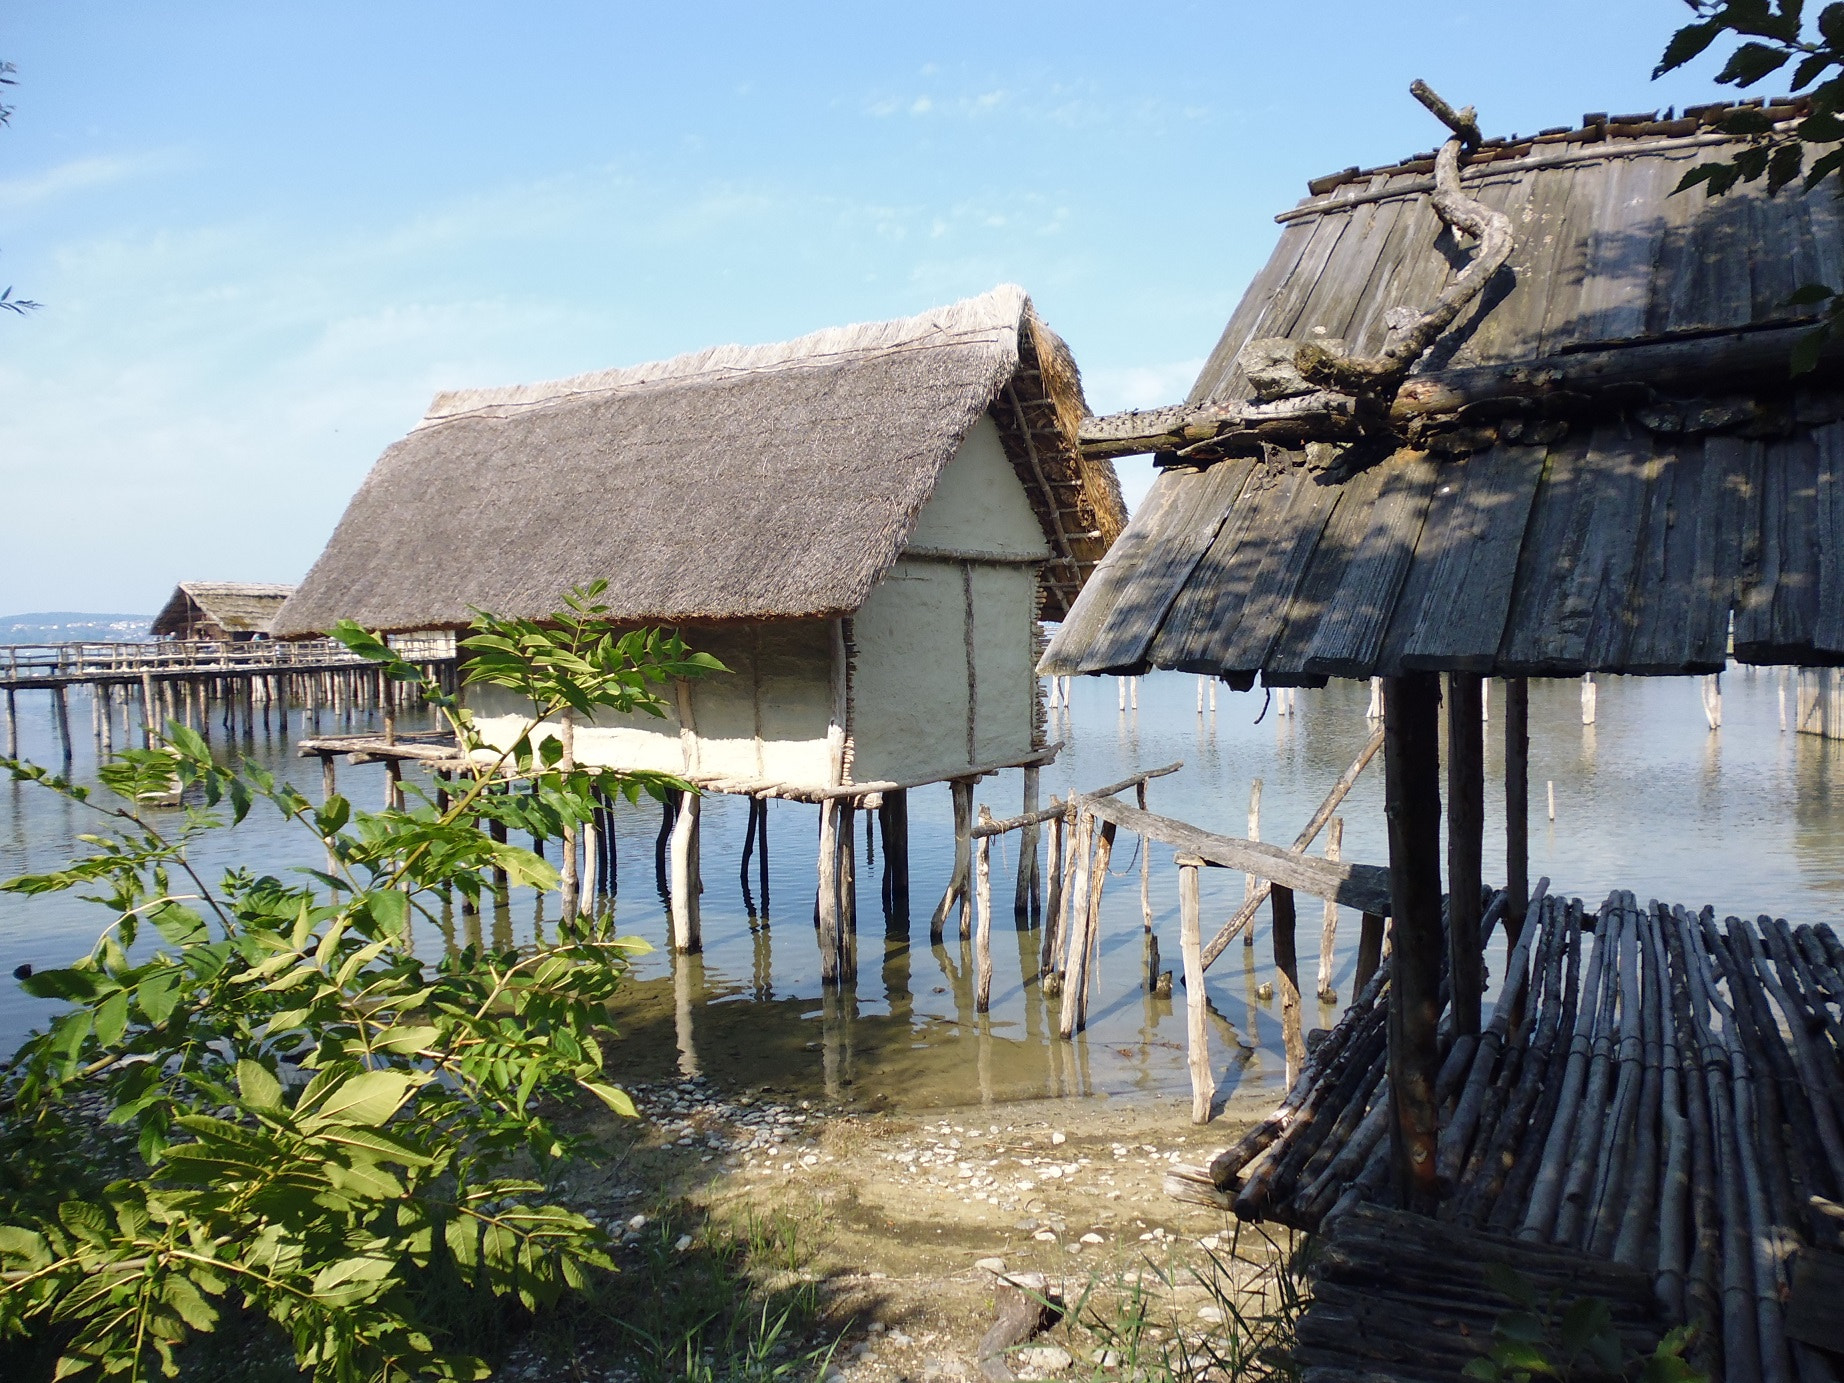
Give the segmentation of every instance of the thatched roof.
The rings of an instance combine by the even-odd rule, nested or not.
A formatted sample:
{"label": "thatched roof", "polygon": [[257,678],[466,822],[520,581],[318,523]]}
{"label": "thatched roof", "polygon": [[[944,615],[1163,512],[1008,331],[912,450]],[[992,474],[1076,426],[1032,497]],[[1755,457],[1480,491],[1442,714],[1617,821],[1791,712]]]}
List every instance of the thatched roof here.
{"label": "thatched roof", "polygon": [[387,632],[465,626],[474,606],[512,617],[545,615],[571,586],[606,576],[613,617],[623,622],[674,623],[843,615],[857,609],[901,552],[939,477],[980,415],[991,411],[1054,551],[1047,614],[1058,615],[1126,521],[1112,464],[1081,459],[1075,436],[1084,411],[1079,376],[1064,344],[1040,322],[1022,289],[1008,287],[906,320],[827,330],[777,346],[718,348],[661,362],[542,384],[438,394],[423,422],[379,459],[277,626],[283,636],[311,635],[345,616]]}
{"label": "thatched roof", "polygon": [[268,633],[280,610],[296,588],[285,583],[181,582],[151,624],[151,633],[157,636],[179,636],[204,623],[214,624],[229,633]]}
{"label": "thatched roof", "polygon": [[1794,387],[1788,357],[1809,310],[1786,305],[1799,284],[1844,278],[1844,220],[1836,195],[1745,184],[1723,198],[1671,193],[1687,169],[1736,148],[1712,127],[1720,111],[1693,111],[1680,120],[1620,117],[1484,150],[1462,172],[1466,193],[1509,216],[1516,242],[1509,264],[1414,368],[1384,419],[1350,420],[1338,439],[1251,442],[1244,345],[1263,338],[1349,341],[1358,354],[1379,349],[1391,308],[1424,308],[1469,259],[1428,205],[1427,159],[1320,180],[1284,222],[1279,245],[1244,297],[1185,406],[1085,424],[1092,445],[1123,453],[1122,436],[1161,433],[1160,479],[1045,655],[1046,672],[1116,672],[1168,667],[1283,685],[1435,668],[1515,675],[1720,670],[1732,625],[1736,657],[1761,663],[1844,663],[1844,372],[1835,353]]}

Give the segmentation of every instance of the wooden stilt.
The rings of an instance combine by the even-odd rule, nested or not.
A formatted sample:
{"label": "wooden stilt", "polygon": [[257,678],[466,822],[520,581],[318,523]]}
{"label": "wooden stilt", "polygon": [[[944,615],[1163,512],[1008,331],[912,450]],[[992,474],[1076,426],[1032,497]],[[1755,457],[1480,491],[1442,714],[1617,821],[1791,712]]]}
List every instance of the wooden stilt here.
{"label": "wooden stilt", "polygon": [[114,727],[113,688],[105,683],[94,687],[93,698],[100,738],[100,749],[104,761],[113,758],[114,753],[113,732]]}
{"label": "wooden stilt", "polygon": [[1093,851],[1095,818],[1087,812],[1078,811],[1074,826],[1069,828],[1072,838],[1066,857],[1061,915],[1054,934],[1046,936],[1047,976],[1051,977],[1057,990],[1061,990],[1072,966],[1072,955],[1085,928],[1090,874],[1089,865]]}
{"label": "wooden stilt", "polygon": [[17,760],[19,756],[16,699],[15,690],[9,687],[5,692],[6,715],[6,733],[7,755],[9,759]]}
{"label": "wooden stilt", "polygon": [[1483,969],[1480,929],[1482,911],[1482,858],[1484,819],[1483,735],[1481,704],[1482,680],[1477,674],[1455,673],[1447,675],[1447,723],[1449,752],[1447,768],[1448,957],[1455,1035],[1477,1037],[1480,1031]]}
{"label": "wooden stilt", "polygon": [[897,789],[884,794],[878,812],[883,848],[883,875],[887,933],[907,935],[909,928],[909,905],[907,793]]}
{"label": "wooden stilt", "polygon": [[[976,929],[975,942],[977,973],[975,1009],[979,1014],[989,1010],[992,978],[991,938],[992,926],[991,871],[991,836],[981,836],[975,845],[976,902]],[[989,807],[981,806],[978,819],[983,826],[993,820]],[[1020,877],[1022,882],[1024,870],[1021,865]]]}
{"label": "wooden stilt", "polygon": [[[1092,864],[1083,873],[1087,880],[1080,916],[1072,912],[1072,927],[1059,1028],[1061,1035],[1067,1038],[1085,1027],[1090,988],[1092,984],[1100,908],[1116,827],[1112,821],[1103,821],[1097,834]],[[1084,823],[1092,826],[1093,819],[1084,814]]]}
{"label": "wooden stilt", "polygon": [[760,916],[765,925],[771,915],[769,855],[769,830],[770,804],[767,799],[760,799],[761,813],[758,824],[757,837],[758,880],[761,897],[760,906]]}
{"label": "wooden stilt", "polygon": [[1380,967],[1386,920],[1378,914],[1364,913],[1361,920],[1359,944],[1353,980],[1353,994],[1361,994]]}
{"label": "wooden stilt", "polygon": [[[1248,840],[1260,841],[1260,811],[1263,780],[1257,777],[1251,784],[1250,805],[1248,819]],[[1245,880],[1245,906],[1254,901],[1260,882],[1252,875],[1246,875]],[[1254,927],[1250,926],[1243,934],[1244,946],[1253,948],[1255,942]]]}
{"label": "wooden stilt", "polygon": [[1192,1093],[1192,1122],[1201,1124],[1209,1121],[1214,1101],[1215,1085],[1209,1049],[1205,979],[1201,956],[1199,869],[1197,865],[1180,863],[1179,870],[1180,916],[1180,942],[1186,992],[1188,1062]]}
{"label": "wooden stilt", "polygon": [[1297,914],[1295,897],[1291,888],[1271,883],[1270,894],[1272,939],[1277,991],[1281,1000],[1284,1049],[1286,1054],[1286,1086],[1291,1088],[1305,1060],[1305,1049],[1297,964]]}
{"label": "wooden stilt", "polygon": [[[1320,1002],[1329,1004],[1336,1001],[1337,995],[1332,983],[1332,976],[1339,907],[1335,900],[1327,899],[1324,906],[1316,995]],[[1341,859],[1343,824],[1342,817],[1336,817],[1329,823],[1325,858],[1335,863]]]}
{"label": "wooden stilt", "polygon": [[[323,795],[323,803],[331,800],[336,794],[336,767],[334,757],[330,754],[322,753],[320,757],[321,763]],[[329,875],[337,875],[338,860],[330,842],[327,847],[327,871]]]}
{"label": "wooden stilt", "polygon": [[53,690],[53,705],[60,742],[63,763],[67,773],[73,760],[73,747],[69,721],[68,698],[67,687],[59,686]]}
{"label": "wooden stilt", "polygon": [[964,938],[970,935],[971,927],[971,840],[973,783],[966,780],[955,780],[951,785],[953,804],[955,840],[953,870],[947,890],[931,918],[931,941],[939,941],[943,936],[947,917],[957,903],[960,911],[960,934]]}
{"label": "wooden stilt", "polygon": [[1507,879],[1506,932],[1512,947],[1521,939],[1528,909],[1529,889],[1529,777],[1528,682],[1520,678],[1506,682],[1504,769]]}
{"label": "wooden stilt", "polygon": [[[1022,828],[1019,835],[1019,863],[1014,903],[1014,916],[1035,925],[1040,915],[1041,895],[1039,872],[1039,824],[1032,820]],[[1023,812],[1028,816],[1039,811],[1041,768],[1034,764],[1023,768]]]}
{"label": "wooden stilt", "polygon": [[852,801],[847,799],[841,803],[838,838],[838,856],[840,980],[841,984],[856,984],[856,889],[855,882],[856,860],[855,845],[857,812]]}
{"label": "wooden stilt", "polygon": [[589,820],[582,825],[583,847],[583,872],[581,891],[590,911],[594,913],[596,905],[595,901],[601,886],[601,846],[598,811],[592,808]]}
{"label": "wooden stilt", "polygon": [[699,895],[701,888],[699,851],[701,799],[695,791],[679,793],[678,809],[671,838],[671,886],[673,947],[680,956],[702,951]]}
{"label": "wooden stilt", "polygon": [[[1043,946],[1047,948],[1051,946],[1063,897],[1063,873],[1067,821],[1062,814],[1050,820],[1046,863],[1048,886],[1047,897],[1045,901]],[[1051,806],[1057,803],[1053,797]]]}
{"label": "wooden stilt", "polygon": [[1391,1153],[1398,1198],[1403,1207],[1430,1214],[1438,1200],[1436,1167],[1439,986],[1442,948],[1440,863],[1439,688],[1435,674],[1415,673],[1387,679],[1384,691],[1386,802],[1390,854],[1393,937],[1388,1018],[1388,1073],[1391,1108]]}
{"label": "wooden stilt", "polygon": [[393,810],[402,810],[404,801],[401,783],[402,767],[401,760],[393,757],[385,759],[386,787],[386,807]]}
{"label": "wooden stilt", "polygon": [[[567,927],[577,916],[579,905],[579,867],[577,851],[578,835],[575,823],[566,817],[562,825],[560,873],[561,878],[560,923]],[[559,733],[561,752],[557,767],[566,777],[574,771],[574,710],[565,707],[560,716]]]}
{"label": "wooden stilt", "polygon": [[838,819],[841,809],[840,799],[829,799],[821,804],[818,853],[817,926],[822,983],[829,986],[839,983],[839,946],[840,904],[838,880]]}

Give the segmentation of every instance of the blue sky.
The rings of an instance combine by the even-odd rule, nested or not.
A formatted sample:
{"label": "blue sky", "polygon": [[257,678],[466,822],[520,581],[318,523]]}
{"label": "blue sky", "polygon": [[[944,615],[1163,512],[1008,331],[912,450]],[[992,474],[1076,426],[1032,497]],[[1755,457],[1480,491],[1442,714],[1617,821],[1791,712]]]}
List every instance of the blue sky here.
{"label": "blue sky", "polygon": [[0,56],[19,65],[11,129],[0,131],[0,282],[46,305],[27,320],[0,320],[0,474],[8,517],[0,557],[0,613],[33,609],[153,610],[178,578],[297,580],[377,454],[415,422],[436,388],[532,380],[912,312],[1016,280],[1074,349],[1097,412],[1180,397],[1310,176],[1432,148],[1441,132],[1404,89],[1420,75],[1499,135],[1718,97],[1712,60],[1655,84],[1650,67],[1685,11],[1678,0],[1363,3],[786,5],[475,4],[462,0],[170,5],[13,0],[0,23]]}

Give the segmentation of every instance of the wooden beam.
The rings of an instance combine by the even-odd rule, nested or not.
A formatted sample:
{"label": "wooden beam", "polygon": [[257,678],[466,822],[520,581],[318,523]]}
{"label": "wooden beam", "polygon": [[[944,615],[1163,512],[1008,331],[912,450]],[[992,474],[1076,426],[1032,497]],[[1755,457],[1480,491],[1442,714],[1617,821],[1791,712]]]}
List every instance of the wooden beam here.
{"label": "wooden beam", "polygon": [[1042,823],[1067,815],[1073,804],[1081,804],[1095,799],[1114,796],[1129,788],[1138,786],[1151,779],[1174,773],[1183,767],[1182,760],[1171,764],[1143,772],[1091,792],[1072,793],[1068,801],[1011,818],[998,820],[983,820],[972,829],[974,839],[1020,829],[1034,823]]}
{"label": "wooden beam", "polygon": [[1093,799],[1083,802],[1083,809],[1126,830],[1155,838],[1208,864],[1248,873],[1309,895],[1333,900],[1360,911],[1389,912],[1391,904],[1390,871],[1377,866],[1327,861],[1263,843],[1218,835],[1173,819],[1146,812],[1111,799]]}
{"label": "wooden beam", "polygon": [[1448,956],[1455,1036],[1479,1036],[1484,972],[1480,937],[1484,803],[1482,680],[1476,673],[1449,673],[1447,677],[1446,717],[1448,732],[1447,794]]}
{"label": "wooden beam", "polygon": [[1390,850],[1390,912],[1394,922],[1388,1017],[1388,1072],[1391,1107],[1391,1151],[1399,1202],[1406,1208],[1430,1214],[1438,1201],[1436,1170],[1439,987],[1442,949],[1440,864],[1439,685],[1436,673],[1414,673],[1385,680],[1385,728],[1386,812]]}

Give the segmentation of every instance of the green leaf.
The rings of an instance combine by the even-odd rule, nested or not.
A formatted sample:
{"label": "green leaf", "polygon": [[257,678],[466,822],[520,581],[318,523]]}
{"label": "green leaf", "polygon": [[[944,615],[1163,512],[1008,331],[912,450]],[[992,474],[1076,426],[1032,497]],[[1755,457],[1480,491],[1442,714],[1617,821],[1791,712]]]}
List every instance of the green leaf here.
{"label": "green leaf", "polygon": [[1536,1344],[1517,1340],[1502,1340],[1493,1347],[1492,1356],[1502,1370],[1520,1370],[1544,1376],[1556,1376],[1557,1369]]}
{"label": "green leaf", "polygon": [[162,1301],[173,1309],[185,1323],[195,1331],[209,1332],[214,1329],[218,1319],[218,1311],[208,1303],[193,1282],[186,1277],[175,1273],[165,1276],[161,1282],[159,1295]]}
{"label": "green leaf", "polygon": [[1833,50],[1844,50],[1844,3],[1832,3],[1826,5],[1816,18],[1816,30],[1826,44]]}
{"label": "green leaf", "polygon": [[191,909],[176,903],[169,903],[153,912],[150,919],[163,937],[172,944],[182,946],[199,944],[209,940],[209,931],[201,916]]}
{"label": "green leaf", "polygon": [[283,1088],[278,1078],[259,1062],[245,1058],[237,1063],[237,1080],[241,1101],[250,1108],[266,1111],[279,1111],[284,1108]]}
{"label": "green leaf", "polygon": [[352,1076],[331,1085],[317,1098],[314,1108],[303,1115],[303,1108],[308,1102],[305,1093],[297,1111],[302,1131],[308,1133],[332,1125],[375,1127],[386,1122],[397,1110],[419,1078],[409,1073],[393,1070],[373,1070]]}
{"label": "green leaf", "polygon": [[385,1029],[371,1040],[373,1051],[395,1055],[409,1055],[432,1046],[440,1039],[441,1030],[435,1026],[398,1024]]}
{"label": "green leaf", "polygon": [[1483,1356],[1470,1359],[1462,1370],[1462,1377],[1481,1380],[1485,1383],[1497,1383],[1501,1376],[1499,1368],[1491,1358]]}
{"label": "green leaf", "polygon": [[117,991],[96,1008],[94,1030],[98,1043],[105,1048],[112,1048],[120,1041],[126,1028],[129,1014],[130,996],[127,991]]}
{"label": "green leaf", "polygon": [[630,1118],[637,1117],[637,1110],[631,1098],[627,1093],[612,1085],[589,1081],[582,1081],[583,1087],[595,1095],[612,1111],[618,1115]]}
{"label": "green leaf", "polygon": [[1512,1311],[1500,1316],[1493,1327],[1495,1335],[1504,1339],[1524,1343],[1537,1343],[1545,1338],[1546,1333],[1543,1320],[1531,1311]]}
{"label": "green leaf", "polygon": [[1524,1275],[1502,1264],[1489,1262],[1484,1268],[1484,1276],[1487,1285],[1505,1299],[1527,1311],[1534,1310],[1539,1302],[1535,1285]]}
{"label": "green leaf", "polygon": [[155,971],[140,982],[135,988],[135,998],[143,1013],[153,1024],[164,1024],[172,1014],[180,999],[180,973],[175,969],[167,967]]}
{"label": "green leaf", "polygon": [[1722,31],[1719,21],[1712,19],[1682,27],[1674,33],[1652,75],[1655,79],[1684,65],[1702,54]]}
{"label": "green leaf", "polygon": [[1829,338],[1829,332],[1821,326],[1800,336],[1790,352],[1789,371],[1791,375],[1796,376],[1808,373],[1815,369]]}
{"label": "green leaf", "polygon": [[409,899],[406,893],[393,889],[381,889],[366,896],[366,908],[383,935],[387,937],[398,937],[403,934],[408,920]]}
{"label": "green leaf", "polygon": [[1559,1326],[1559,1341],[1564,1362],[1572,1362],[1589,1348],[1597,1335],[1613,1330],[1611,1312],[1606,1302],[1595,1297],[1579,1297],[1564,1310]]}
{"label": "green leaf", "polygon": [[88,1244],[99,1247],[108,1247],[113,1241],[113,1228],[101,1207],[89,1202],[73,1201],[60,1204],[57,1211],[59,1222],[73,1234]]}
{"label": "green leaf", "polygon": [[1787,49],[1763,43],[1751,42],[1740,45],[1731,55],[1728,62],[1716,78],[1718,83],[1735,85],[1744,88],[1751,86],[1786,64],[1792,55]]}

